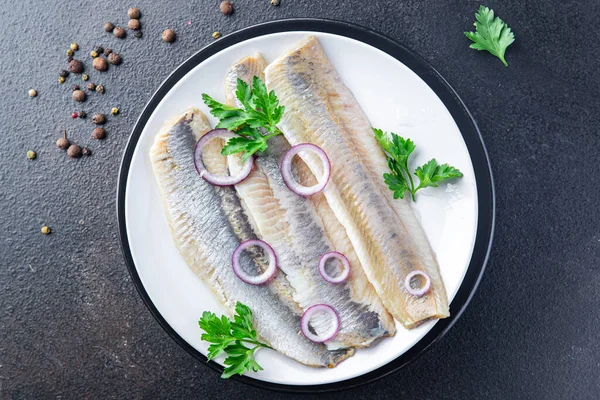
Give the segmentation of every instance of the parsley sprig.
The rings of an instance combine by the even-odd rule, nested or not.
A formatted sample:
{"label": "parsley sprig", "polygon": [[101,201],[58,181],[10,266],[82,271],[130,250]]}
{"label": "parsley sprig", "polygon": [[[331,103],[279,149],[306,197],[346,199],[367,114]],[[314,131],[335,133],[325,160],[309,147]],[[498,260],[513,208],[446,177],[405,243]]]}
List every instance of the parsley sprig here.
{"label": "parsley sprig", "polygon": [[383,176],[385,182],[393,193],[393,198],[404,198],[406,191],[410,192],[413,201],[416,201],[415,195],[418,190],[428,187],[437,187],[439,182],[453,178],[462,177],[463,175],[458,169],[447,164],[438,165],[436,158],[432,159],[423,165],[415,169],[414,174],[419,180],[419,184],[416,186],[408,166],[408,161],[409,157],[416,147],[414,143],[410,139],[406,139],[394,133],[388,134],[380,129],[372,128],[377,140],[386,154],[388,159],[388,163],[391,173],[384,173]]}
{"label": "parsley sprig", "polygon": [[[251,310],[244,304],[237,302],[235,308],[236,314],[233,318],[233,321],[223,315],[220,319],[213,313],[205,311],[199,321],[199,327],[207,333],[202,334],[201,339],[211,343],[208,348],[207,358],[210,360],[214,358],[222,352],[226,352],[227,356],[224,361],[226,367],[221,377],[226,379],[235,374],[242,375],[244,371],[251,370],[256,372],[263,369],[254,359],[254,353],[259,347],[272,348],[257,339],[257,332],[253,328],[253,319]],[[245,344],[252,345],[248,348]]]}
{"label": "parsley sprig", "polygon": [[229,140],[221,151],[224,156],[242,152],[242,162],[258,151],[265,151],[268,146],[267,142],[269,138],[282,134],[276,125],[280,122],[285,108],[279,105],[279,101],[273,91],[268,91],[263,81],[254,75],[251,86],[238,78],[236,96],[243,108],[232,107],[221,103],[206,94],[202,94],[202,99],[210,109],[211,114],[220,120],[215,128],[223,128],[240,135]]}
{"label": "parsley sprig", "polygon": [[509,66],[504,57],[506,49],[514,42],[515,38],[511,28],[502,20],[498,17],[494,17],[494,11],[485,6],[481,5],[476,14],[476,21],[474,25],[477,31],[473,32],[465,32],[465,35],[473,42],[470,47],[477,50],[487,51],[500,59],[504,65]]}

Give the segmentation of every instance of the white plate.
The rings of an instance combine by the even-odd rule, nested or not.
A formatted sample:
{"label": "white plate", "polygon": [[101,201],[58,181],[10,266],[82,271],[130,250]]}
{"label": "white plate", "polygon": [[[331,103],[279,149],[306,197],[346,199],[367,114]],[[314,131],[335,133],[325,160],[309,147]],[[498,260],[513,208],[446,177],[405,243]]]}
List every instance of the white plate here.
{"label": "white plate", "polygon": [[[308,34],[317,36],[332,63],[337,69],[344,83],[350,88],[373,125],[411,138],[418,146],[412,161],[413,168],[434,157],[440,162],[448,162],[463,171],[464,177],[452,184],[444,184],[439,188],[421,190],[413,205],[438,259],[442,275],[450,301],[457,294],[470,263],[477,234],[478,220],[478,187],[473,165],[463,134],[445,104],[423,79],[400,61],[383,51],[357,40],[336,34],[314,31],[289,31],[252,37],[222,49],[200,62],[188,60],[185,76],[180,69],[163,86],[138,123],[124,161],[119,194],[119,216],[122,221],[125,253],[144,298],[174,332],[198,352],[206,355],[207,343],[201,340],[197,322],[202,312],[208,310],[221,314],[225,312],[212,293],[190,270],[174,245],[149,160],[149,151],[155,135],[164,121],[188,107],[197,107],[208,116],[208,110],[201,100],[200,93],[207,93],[219,100],[224,100],[223,82],[226,71],[236,60],[259,51],[268,62]],[[304,366],[274,351],[264,350],[258,353],[257,360],[265,371],[246,374],[257,380],[286,385],[319,385],[347,380],[371,372],[397,359],[424,337],[438,322],[430,321],[413,330],[407,330],[396,324],[398,331],[394,337],[385,339],[370,348],[358,350],[355,355],[332,369],[320,369]],[[483,268],[483,262],[478,265],[478,278]],[[468,296],[474,288],[476,282],[468,287]],[[191,61],[195,66],[189,71]]]}

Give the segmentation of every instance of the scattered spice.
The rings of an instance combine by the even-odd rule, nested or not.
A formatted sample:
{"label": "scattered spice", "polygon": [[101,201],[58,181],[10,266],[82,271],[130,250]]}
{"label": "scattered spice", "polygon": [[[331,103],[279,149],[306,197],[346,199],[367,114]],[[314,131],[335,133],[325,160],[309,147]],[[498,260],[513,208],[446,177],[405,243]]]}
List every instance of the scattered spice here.
{"label": "scattered spice", "polygon": [[77,117],[79,116],[77,112],[73,112],[71,116],[73,119],[79,118]]}
{"label": "scattered spice", "polygon": [[107,56],[108,56],[112,53],[112,49],[108,48],[107,47],[104,51],[104,55]]}
{"label": "scattered spice", "polygon": [[84,119],[88,116],[87,115],[86,112],[82,110],[82,111],[79,112],[79,118]]}
{"label": "scattered spice", "polygon": [[77,145],[73,144],[69,146],[67,151],[67,155],[72,158],[79,158],[82,154],[81,148]]}
{"label": "scattered spice", "polygon": [[65,81],[65,77],[60,76],[58,79],[59,84],[63,84]]}
{"label": "scattered spice", "polygon": [[34,160],[36,157],[37,156],[35,151],[31,150],[28,150],[27,153],[27,158],[31,160]]}
{"label": "scattered spice", "polygon": [[[63,138],[59,138],[56,142],[56,146],[60,149],[62,150],[66,150],[69,146],[70,144],[68,140],[64,136]],[[65,136],[66,136],[66,132],[65,131]]]}
{"label": "scattered spice", "polygon": [[280,4],[280,0],[270,0],[271,5],[275,6],[279,6]]}
{"label": "scattered spice", "polygon": [[80,48],[79,47],[77,43],[71,43],[70,48],[71,50],[76,51]]}
{"label": "scattered spice", "polygon": [[59,72],[59,76],[65,78],[69,75],[69,72],[68,71],[63,69]]}
{"label": "scattered spice", "polygon": [[72,95],[73,100],[77,101],[78,102],[82,102],[86,100],[86,93],[81,90],[75,90]]}
{"label": "scattered spice", "polygon": [[78,74],[83,72],[84,68],[83,64],[81,61],[74,59],[73,60],[69,62],[69,70],[70,72]]}
{"label": "scattered spice", "polygon": [[99,54],[102,54],[104,52],[104,48],[101,46],[97,46],[99,47],[96,47],[95,51]]}
{"label": "scattered spice", "polygon": [[106,22],[104,25],[104,31],[109,32],[113,32],[113,31],[115,28],[114,24],[110,22]]}
{"label": "scattered spice", "polygon": [[111,110],[112,115],[118,115],[120,111],[119,110],[119,109],[115,107],[114,106]]}
{"label": "scattered spice", "polygon": [[100,84],[96,86],[96,92],[100,93],[104,93],[105,91],[104,86]]}
{"label": "scattered spice", "polygon": [[92,137],[93,139],[97,139],[99,140],[104,138],[106,133],[104,129],[100,127],[96,128],[95,128],[92,133]]}
{"label": "scattered spice", "polygon": [[106,121],[105,117],[103,114],[97,113],[92,118],[92,122],[97,125],[103,125]]}
{"label": "scattered spice", "polygon": [[116,38],[121,38],[121,39],[126,37],[126,32],[124,28],[120,27],[116,27],[115,29],[114,27],[113,33]]}
{"label": "scattered spice", "polygon": [[108,62],[113,65],[117,65],[121,64],[121,57],[119,54],[115,53],[112,53],[108,55]]}
{"label": "scattered spice", "polygon": [[37,91],[34,89],[30,89],[28,92],[29,97],[36,97],[37,95]]}
{"label": "scattered spice", "polygon": [[97,56],[99,55],[97,51],[93,50],[90,52],[90,56],[93,58],[99,57]]}
{"label": "scattered spice", "polygon": [[231,2],[227,1],[222,1],[220,4],[220,11],[225,15],[230,15],[233,11],[233,7]]}
{"label": "scattered spice", "polygon": [[107,60],[101,57],[98,57],[93,60],[93,67],[98,71],[106,71],[108,67]]}
{"label": "scattered spice", "polygon": [[95,91],[96,89],[96,85],[93,83],[88,83],[87,88],[87,90],[91,91]]}
{"label": "scattered spice", "polygon": [[128,23],[128,28],[132,30],[137,31],[141,29],[141,25],[139,20],[137,19],[130,19]]}
{"label": "scattered spice", "polygon": [[221,37],[221,33],[218,31],[214,31],[212,35],[213,39],[217,39]]}
{"label": "scattered spice", "polygon": [[71,88],[72,90],[73,91],[80,90],[80,89],[79,85],[75,84],[74,85],[73,84]]}
{"label": "scattered spice", "polygon": [[68,49],[66,52],[66,55],[69,56],[69,57],[74,55],[74,51],[72,49]]}
{"label": "scattered spice", "polygon": [[41,233],[44,233],[42,234],[47,235],[51,233],[51,229],[47,226],[43,225],[41,229]]}
{"label": "scattered spice", "polygon": [[85,146],[82,150],[82,154],[85,156],[90,156],[92,154],[90,149],[86,147]]}
{"label": "scattered spice", "polygon": [[176,35],[174,31],[171,29],[167,29],[163,31],[162,36],[162,40],[169,43],[172,42],[176,39]]}
{"label": "scattered spice", "polygon": [[134,35],[137,38],[141,38],[143,35],[141,31],[136,31]]}
{"label": "scattered spice", "polygon": [[69,56],[67,59],[67,63],[68,61],[69,63],[73,60],[73,56]]}
{"label": "scattered spice", "polygon": [[140,10],[137,8],[133,8],[133,7],[128,9],[128,17],[132,19],[139,19],[140,17]]}

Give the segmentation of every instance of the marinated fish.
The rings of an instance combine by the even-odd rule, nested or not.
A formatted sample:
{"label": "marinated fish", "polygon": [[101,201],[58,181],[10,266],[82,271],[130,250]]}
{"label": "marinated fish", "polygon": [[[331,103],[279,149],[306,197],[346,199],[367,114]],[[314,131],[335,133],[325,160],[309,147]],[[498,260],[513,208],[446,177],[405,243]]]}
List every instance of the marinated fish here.
{"label": "marinated fish", "polygon": [[[382,183],[381,150],[365,137],[373,135],[359,106],[353,96],[341,81],[316,38],[309,35],[297,46],[267,66],[265,73],[267,87],[275,92],[280,102],[286,109],[279,126],[291,145],[307,142],[318,145],[327,153],[332,163],[330,180],[323,193],[339,222],[343,225],[368,277],[388,311],[407,328],[411,328],[430,318],[446,318],[449,314],[447,297],[437,262],[424,234],[407,203],[393,204]],[[425,272],[431,278],[432,290],[420,297],[411,296],[403,285],[408,274],[414,270]],[[322,165],[314,155],[299,153],[315,176],[322,176]],[[355,127],[349,127],[358,119],[360,123]]]}
{"label": "marinated fish", "polygon": [[[278,255],[279,266],[295,291],[294,298],[304,310],[315,304],[324,303],[336,308],[341,320],[341,329],[334,339],[327,342],[328,348],[357,347],[367,346],[380,337],[393,334],[395,329],[393,320],[384,308],[365,276],[349,242],[344,242],[344,230],[335,233],[337,248],[328,237],[324,223],[329,222],[334,229],[339,224],[331,212],[323,211],[329,221],[323,221],[311,200],[299,196],[290,191],[284,183],[280,170],[280,158],[290,146],[283,137],[271,138],[268,150],[256,159],[256,168],[246,180],[235,186],[247,212],[253,220],[260,238],[268,242]],[[344,253],[351,262],[351,278],[343,284],[333,285],[325,281],[318,271],[317,266],[321,255],[334,250]],[[226,97],[230,105],[239,106],[235,100],[234,92],[238,78],[250,84],[253,76],[261,77],[265,64],[259,54],[242,60],[232,67],[226,78]],[[312,326],[317,332],[327,329],[326,323],[316,320]],[[237,163],[230,163],[231,170],[235,175]],[[330,207],[323,202],[320,208],[324,209]]]}
{"label": "marinated fish", "polygon": [[[352,349],[330,351],[324,346],[311,342],[299,333],[299,317],[269,285],[249,285],[241,281],[233,272],[231,265],[231,255],[240,242],[221,206],[222,202],[214,187],[199,177],[194,166],[193,155],[195,142],[210,129],[205,116],[196,109],[192,109],[168,122],[157,135],[150,152],[151,163],[164,204],[167,218],[175,243],[184,259],[195,274],[201,278],[223,304],[232,310],[238,300],[252,309],[257,331],[261,338],[281,353],[307,365],[332,367],[353,353]],[[241,258],[242,265],[248,270],[260,268],[246,251]]]}

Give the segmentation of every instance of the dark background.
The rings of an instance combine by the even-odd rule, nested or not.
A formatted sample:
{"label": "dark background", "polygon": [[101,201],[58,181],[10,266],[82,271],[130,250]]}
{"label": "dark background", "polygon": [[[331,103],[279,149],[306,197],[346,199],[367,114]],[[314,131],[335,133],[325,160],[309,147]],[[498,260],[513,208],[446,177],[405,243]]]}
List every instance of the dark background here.
{"label": "dark background", "polygon": [[[218,12],[219,1],[85,1],[2,0],[0,7],[0,144],[0,398],[282,398],[288,395],[270,393],[232,381],[222,381],[216,373],[178,347],[151,317],[131,282],[120,251],[115,212],[116,184],[120,160],[133,124],[153,92],[175,67],[212,40],[211,33],[217,29],[225,34],[259,22],[292,17],[325,17],[356,23],[377,30],[415,50],[439,70],[462,97],[477,120],[489,152],[495,177],[497,201],[497,222],[493,249],[485,276],[469,307],[452,330],[413,364],[380,381],[330,398],[508,399],[593,399],[600,395],[600,291],[599,138],[600,5],[599,1],[487,1],[487,5],[512,26],[517,39],[507,52],[508,68],[489,54],[470,50],[462,31],[471,30],[478,1],[395,0],[391,1],[337,1],[281,0],[281,7],[271,7],[266,0],[234,0],[235,13],[228,18]],[[66,66],[65,51],[73,41],[81,47],[76,57],[85,60],[92,82],[105,84],[106,94],[92,94],[84,104],[70,100],[71,84],[83,82],[72,74],[62,86],[57,83],[58,71]],[[144,38],[119,40],[102,31],[104,21],[127,25],[127,7],[135,5],[141,9]],[[105,141],[90,141],[92,122],[69,117],[74,110],[109,113],[114,105],[122,110],[119,117],[109,117]],[[96,44],[113,48],[123,56],[124,63],[102,74],[91,70],[89,52]],[[65,128],[74,142],[91,147],[92,157],[71,160],[53,144]],[[159,33],[171,26],[179,35],[174,44],[162,43]],[[27,149],[37,150],[37,160],[26,160]],[[40,229],[45,223],[52,228],[52,235],[41,235]],[[40,96],[29,99],[27,90],[36,87]]]}

